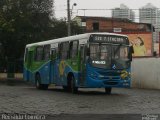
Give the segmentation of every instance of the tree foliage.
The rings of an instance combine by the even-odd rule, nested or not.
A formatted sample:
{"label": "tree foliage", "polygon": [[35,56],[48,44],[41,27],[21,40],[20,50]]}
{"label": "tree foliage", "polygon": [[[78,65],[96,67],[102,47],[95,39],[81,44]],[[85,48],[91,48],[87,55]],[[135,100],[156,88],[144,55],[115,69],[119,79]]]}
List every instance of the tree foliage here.
{"label": "tree foliage", "polygon": [[[65,20],[56,20],[54,17],[54,13],[53,8],[54,8],[53,4],[53,0],[0,0],[0,48],[0,63],[7,61],[10,57],[13,61],[13,59],[17,59],[22,58],[24,53],[25,45],[31,43],[56,38],[67,36],[67,24]],[[72,23],[72,28],[75,30],[71,31],[75,34],[81,33],[81,29],[76,25],[78,24]]]}
{"label": "tree foliage", "polygon": [[[0,27],[1,29],[0,34],[1,34],[0,38],[1,42],[4,47],[5,51],[5,55],[8,57],[16,58],[21,56],[22,58],[23,52],[19,50],[21,50],[24,48],[25,44],[42,40],[42,38],[47,38],[49,34],[46,34],[49,29],[50,24],[52,23],[51,19],[52,11],[51,12],[52,6],[51,7],[52,1],[40,0],[2,0],[0,6],[2,6],[0,10]],[[49,4],[49,6],[46,5]]]}
{"label": "tree foliage", "polygon": [[53,1],[51,0],[1,0],[0,3],[0,33],[1,53],[1,65],[2,63],[5,67],[8,65],[6,65],[9,59],[13,60],[23,58],[24,48],[26,44],[34,42],[41,41],[50,37],[48,33],[51,25],[52,23],[51,16],[52,18],[52,7]]}

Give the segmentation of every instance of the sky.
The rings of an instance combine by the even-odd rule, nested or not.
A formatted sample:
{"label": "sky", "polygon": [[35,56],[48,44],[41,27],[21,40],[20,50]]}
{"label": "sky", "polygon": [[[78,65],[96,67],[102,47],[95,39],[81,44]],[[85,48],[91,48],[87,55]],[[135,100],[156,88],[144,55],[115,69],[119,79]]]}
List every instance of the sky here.
{"label": "sky", "polygon": [[[160,0],[70,0],[70,3],[71,9],[74,2],[75,4],[76,2],[77,6],[74,6],[72,12],[72,17],[77,16],[96,16],[111,17],[111,11],[109,10],[79,10],[82,9],[113,9],[120,6],[122,3],[129,7],[131,9],[138,9],[142,7],[148,3],[152,3],[155,7],[160,8]],[[66,13],[67,5],[67,0],[54,0],[55,2],[54,7],[55,5],[55,17],[58,18],[63,18],[67,17],[67,11]],[[134,10],[137,15],[136,15],[138,18],[138,10]]]}

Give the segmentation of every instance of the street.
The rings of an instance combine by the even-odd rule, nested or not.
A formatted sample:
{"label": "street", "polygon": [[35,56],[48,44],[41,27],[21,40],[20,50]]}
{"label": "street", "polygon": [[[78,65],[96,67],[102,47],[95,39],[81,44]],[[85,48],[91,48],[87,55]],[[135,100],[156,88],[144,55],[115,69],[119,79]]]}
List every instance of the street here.
{"label": "street", "polygon": [[34,86],[26,84],[11,85],[1,84],[0,87],[0,113],[14,113],[43,114],[47,114],[51,115],[58,114],[152,114],[156,114],[160,113],[160,91],[158,90],[133,89],[131,89],[113,88],[112,94],[111,95],[107,95],[105,94],[103,89],[80,89],[78,94],[73,94],[65,92],[62,88],[54,87],[49,88],[49,90],[37,90]]}

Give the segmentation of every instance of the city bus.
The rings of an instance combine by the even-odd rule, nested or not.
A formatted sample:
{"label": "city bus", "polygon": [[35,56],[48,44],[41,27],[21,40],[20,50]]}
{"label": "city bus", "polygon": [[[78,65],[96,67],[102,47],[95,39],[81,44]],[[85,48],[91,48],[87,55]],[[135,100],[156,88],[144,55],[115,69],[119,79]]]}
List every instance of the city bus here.
{"label": "city bus", "polygon": [[131,84],[131,63],[132,59],[133,47],[130,45],[128,37],[125,35],[110,33],[105,33],[89,33],[77,35],[56,39],[40,42],[35,43],[26,45],[24,57],[24,80],[29,81],[35,84],[36,88],[41,89],[48,89],[49,84],[53,84],[56,86],[63,86],[64,90],[69,91],[73,93],[77,93],[78,88],[103,88],[107,94],[111,93],[112,88],[116,87],[123,88],[129,88]]}

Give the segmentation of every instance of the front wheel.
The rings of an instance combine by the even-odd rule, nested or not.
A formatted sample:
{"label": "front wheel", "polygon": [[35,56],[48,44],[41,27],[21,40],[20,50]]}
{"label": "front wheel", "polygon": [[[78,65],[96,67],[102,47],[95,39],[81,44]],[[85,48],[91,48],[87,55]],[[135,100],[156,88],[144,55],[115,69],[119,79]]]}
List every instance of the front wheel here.
{"label": "front wheel", "polygon": [[71,87],[71,91],[74,95],[75,94],[78,92],[78,87],[75,86],[75,80],[73,76],[71,78],[71,83],[70,81]]}
{"label": "front wheel", "polygon": [[105,93],[107,94],[111,94],[111,92],[112,88],[105,88]]}
{"label": "front wheel", "polygon": [[48,84],[41,84],[41,78],[39,74],[37,74],[35,80],[36,84],[36,88],[39,89],[45,90],[48,89]]}

